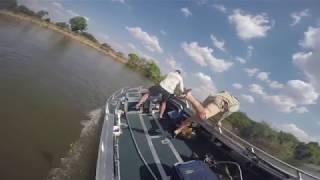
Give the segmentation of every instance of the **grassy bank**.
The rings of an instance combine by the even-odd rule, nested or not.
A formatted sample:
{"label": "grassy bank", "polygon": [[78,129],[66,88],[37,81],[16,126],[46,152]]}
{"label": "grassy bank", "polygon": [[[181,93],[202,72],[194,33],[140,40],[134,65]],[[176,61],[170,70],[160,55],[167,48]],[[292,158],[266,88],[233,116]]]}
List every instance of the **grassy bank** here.
{"label": "grassy bank", "polygon": [[115,60],[120,63],[125,64],[129,68],[137,72],[153,82],[157,83],[161,80],[162,76],[161,75],[160,69],[157,64],[154,63],[155,61],[151,59],[146,59],[141,57],[137,54],[130,53],[127,57],[124,53],[115,51],[108,43],[99,43],[98,39],[96,39],[94,35],[87,32],[88,27],[87,20],[83,17],[79,16],[73,17],[67,22],[52,22],[49,15],[49,12],[42,10],[36,12],[23,5],[18,5],[16,4],[8,10],[0,10],[0,15],[12,17],[19,20],[29,22],[40,26],[61,34],[68,38],[75,40],[89,47],[94,49],[103,54]]}
{"label": "grassy bank", "polygon": [[120,63],[125,64],[126,64],[128,60],[126,58],[118,56],[117,52],[111,50],[107,50],[101,47],[102,46],[98,43],[93,42],[77,33],[75,33],[67,29],[62,29],[64,28],[59,27],[55,24],[48,22],[44,21],[40,19],[23,14],[6,10],[0,10],[0,15],[9,16],[14,18],[32,23],[51,30],[55,32],[63,34],[64,36],[77,41],[89,47],[94,49],[103,54],[115,60]]}

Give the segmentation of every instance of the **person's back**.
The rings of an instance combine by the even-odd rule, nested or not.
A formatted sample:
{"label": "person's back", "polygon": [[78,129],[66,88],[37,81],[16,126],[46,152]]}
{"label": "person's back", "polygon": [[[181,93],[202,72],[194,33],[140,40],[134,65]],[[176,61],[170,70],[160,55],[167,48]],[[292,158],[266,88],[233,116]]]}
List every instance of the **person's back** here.
{"label": "person's back", "polygon": [[164,80],[161,81],[160,84],[161,87],[171,94],[174,94],[174,90],[175,90],[177,86],[179,86],[181,93],[183,90],[183,81],[181,75],[180,76],[179,72],[175,71],[176,72],[172,72],[168,73]]}

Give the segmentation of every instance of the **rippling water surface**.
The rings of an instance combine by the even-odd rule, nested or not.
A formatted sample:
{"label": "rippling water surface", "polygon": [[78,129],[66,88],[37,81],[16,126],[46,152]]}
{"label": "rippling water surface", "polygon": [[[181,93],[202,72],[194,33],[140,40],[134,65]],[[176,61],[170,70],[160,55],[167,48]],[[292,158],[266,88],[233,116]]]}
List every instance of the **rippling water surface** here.
{"label": "rippling water surface", "polygon": [[0,179],[6,180],[39,179],[94,179],[96,157],[99,138],[101,113],[106,99],[111,93],[124,86],[135,86],[147,84],[146,80],[121,65],[97,52],[61,35],[46,29],[31,24],[6,17],[0,16],[0,142]]}

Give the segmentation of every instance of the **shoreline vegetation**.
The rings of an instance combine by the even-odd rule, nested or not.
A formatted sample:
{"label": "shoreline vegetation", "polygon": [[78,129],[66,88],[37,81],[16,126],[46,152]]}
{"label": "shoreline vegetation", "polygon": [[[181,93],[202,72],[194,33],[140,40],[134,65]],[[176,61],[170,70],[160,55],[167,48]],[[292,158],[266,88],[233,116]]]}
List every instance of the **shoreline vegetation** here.
{"label": "shoreline vegetation", "polygon": [[1,15],[9,16],[23,21],[31,22],[32,23],[51,30],[61,34],[69,38],[77,41],[100,52],[119,62],[123,64],[126,64],[128,60],[124,57],[120,57],[117,53],[117,52],[111,50],[105,49],[99,44],[87,39],[79,34],[73,32],[67,29],[64,29],[50,22],[32,17],[28,15],[10,10],[2,10],[1,9],[0,14]]}
{"label": "shoreline vegetation", "polygon": [[[318,142],[308,142],[308,143],[300,141],[292,134],[277,130],[273,128],[268,124],[264,122],[258,122],[251,119],[243,112],[235,112],[224,121],[224,126],[231,130],[238,135],[246,140],[276,157],[290,164],[302,167],[306,165],[311,169],[315,169],[315,171],[320,172],[320,147]],[[127,56],[120,52],[115,51],[111,46],[106,43],[101,43],[90,33],[86,32],[87,26],[85,18],[80,16],[71,18],[69,23],[63,22],[51,22],[48,12],[44,11],[35,12],[22,5],[18,6],[16,2],[9,7],[8,10],[0,10],[0,15],[3,15],[30,22],[58,33],[60,33],[69,38],[77,41],[100,52],[131,69],[139,73],[154,83],[158,83],[163,77],[159,68],[155,61],[142,58],[137,54],[132,53]]]}
{"label": "shoreline vegetation", "polygon": [[14,4],[9,8],[0,10],[0,15],[7,16],[23,21],[29,22],[39,26],[61,34],[70,39],[77,41],[86,46],[92,48],[101,53],[120,63],[125,65],[130,69],[139,73],[152,82],[157,83],[163,78],[161,74],[160,69],[154,60],[142,58],[137,53],[131,53],[127,55],[119,51],[114,50],[108,43],[101,43],[91,34],[87,32],[87,20],[81,16],[77,16],[70,19],[68,23],[66,22],[52,22],[49,15],[48,11],[41,10],[37,12],[32,11],[28,7],[21,5]]}

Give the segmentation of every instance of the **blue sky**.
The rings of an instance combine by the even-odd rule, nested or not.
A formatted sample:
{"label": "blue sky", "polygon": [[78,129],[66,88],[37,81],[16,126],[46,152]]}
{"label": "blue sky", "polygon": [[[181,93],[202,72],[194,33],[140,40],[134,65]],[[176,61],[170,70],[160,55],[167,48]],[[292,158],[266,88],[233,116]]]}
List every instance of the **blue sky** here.
{"label": "blue sky", "polygon": [[306,141],[320,141],[320,106],[319,102],[320,88],[320,37],[320,2],[315,0],[299,1],[292,0],[274,1],[266,1],[262,0],[257,3],[243,0],[239,1],[181,0],[174,1],[170,0],[54,0],[20,0],[19,2],[26,5],[35,10],[43,9],[48,10],[53,21],[66,21],[71,17],[78,15],[85,16],[88,20],[89,27],[88,31],[94,34],[100,42],[106,42],[110,44],[116,49],[126,53],[135,52],[146,58],[155,60],[160,66],[164,73],[176,68],[182,69],[187,86],[192,87],[195,95],[202,99],[221,90],[228,90],[241,99],[241,110],[258,121],[264,120],[279,129],[293,133],[300,139]]}

